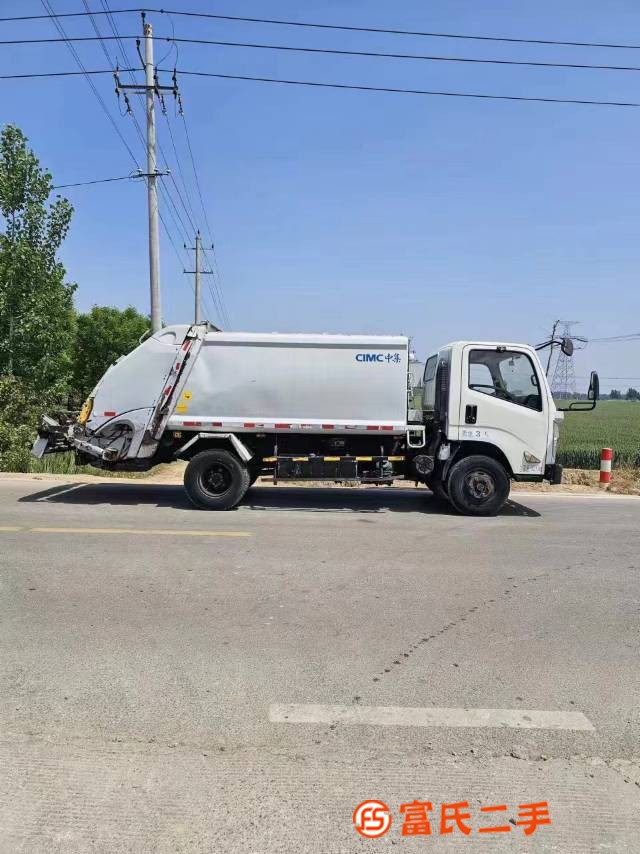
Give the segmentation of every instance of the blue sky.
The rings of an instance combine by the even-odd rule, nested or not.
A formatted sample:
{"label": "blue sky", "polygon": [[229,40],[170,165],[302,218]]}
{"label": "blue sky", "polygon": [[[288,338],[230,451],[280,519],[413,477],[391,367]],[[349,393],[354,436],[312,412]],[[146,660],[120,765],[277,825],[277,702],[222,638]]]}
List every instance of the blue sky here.
{"label": "blue sky", "polygon": [[[395,332],[412,335],[421,356],[454,338],[541,341],[556,317],[581,321],[576,330],[591,338],[640,331],[640,182],[639,109],[612,108],[359,93],[185,77],[179,84],[209,220],[213,229],[225,302],[234,329]],[[474,0],[406,0],[402,4],[371,0],[270,0],[175,0],[171,8],[382,27],[584,41],[640,42],[640,6],[635,2]],[[178,67],[186,69],[387,86],[522,95],[640,101],[640,73],[531,68],[278,53],[240,48],[180,45]],[[76,212],[62,256],[70,278],[78,283],[78,308],[104,303],[149,310],[145,185],[132,181],[66,190]],[[19,124],[58,184],[127,174],[134,164],[82,78],[61,80],[2,81],[2,120]],[[279,44],[442,55],[640,66],[640,50],[585,49],[336,32],[210,21],[156,14],[150,16],[156,34]],[[640,385],[640,341],[626,345],[592,344],[575,358],[579,377],[595,366],[603,376],[639,378],[604,381],[604,388]],[[163,318],[168,322],[191,320],[193,290],[162,231]],[[2,73],[76,69],[64,44],[2,47]],[[136,156],[144,157],[130,118],[120,116],[110,76],[94,81]],[[199,225],[204,225],[181,124],[168,102],[170,123]],[[52,22],[1,23],[2,39],[56,36]],[[77,46],[87,68],[104,68],[107,62],[97,42]],[[42,13],[37,0],[4,1],[1,15]],[[175,178],[181,186],[165,118],[158,116],[159,136]],[[89,21],[81,18],[62,21],[69,35],[93,35]],[[122,36],[140,32],[138,14],[116,16]],[[81,0],[51,0],[56,12],[84,10]],[[165,207],[163,212],[180,250],[185,238]],[[104,34],[109,30],[102,16],[96,19]],[[128,53],[135,58],[135,43],[126,41]],[[157,59],[169,48],[157,42]]]}

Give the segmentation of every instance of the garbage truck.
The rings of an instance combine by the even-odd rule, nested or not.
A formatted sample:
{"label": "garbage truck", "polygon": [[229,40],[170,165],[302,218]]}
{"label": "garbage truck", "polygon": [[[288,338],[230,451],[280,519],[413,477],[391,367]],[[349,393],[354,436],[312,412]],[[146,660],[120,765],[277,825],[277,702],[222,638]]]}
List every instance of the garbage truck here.
{"label": "garbage truck", "polygon": [[[411,393],[410,338],[398,335],[359,335],[222,332],[206,324],[166,326],[108,368],[77,416],[56,419],[45,415],[32,453],[36,456],[73,450],[78,463],[108,470],[145,471],[160,463],[185,460],[184,484],[189,498],[198,509],[227,510],[236,506],[256,479],[349,482],[384,485],[399,479],[424,484],[463,515],[496,515],[508,498],[511,481],[560,483],[563,469],[555,460],[562,413],[555,404],[535,348],[521,343],[458,341],[440,348],[425,361],[421,398]],[[594,371],[586,401],[573,402],[566,408],[593,409],[598,397],[598,378]],[[571,346],[566,339],[540,346]]]}

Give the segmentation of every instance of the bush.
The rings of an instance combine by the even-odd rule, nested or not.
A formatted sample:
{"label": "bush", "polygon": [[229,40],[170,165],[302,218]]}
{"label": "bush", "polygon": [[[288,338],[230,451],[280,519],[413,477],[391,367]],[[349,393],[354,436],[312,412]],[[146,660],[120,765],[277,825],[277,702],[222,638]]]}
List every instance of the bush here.
{"label": "bush", "polygon": [[40,416],[43,410],[42,404],[36,404],[32,390],[21,380],[11,375],[0,376],[0,470],[9,471],[28,471],[31,445],[36,435]]}

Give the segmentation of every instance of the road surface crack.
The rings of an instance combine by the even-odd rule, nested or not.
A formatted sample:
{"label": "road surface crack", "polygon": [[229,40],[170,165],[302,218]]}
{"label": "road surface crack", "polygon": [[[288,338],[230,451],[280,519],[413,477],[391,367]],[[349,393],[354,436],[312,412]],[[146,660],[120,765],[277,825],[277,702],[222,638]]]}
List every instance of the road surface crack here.
{"label": "road surface crack", "polygon": [[[512,582],[501,592],[496,594],[491,598],[484,599],[478,604],[466,609],[456,618],[447,623],[437,630],[425,635],[410,645],[398,655],[373,678],[373,682],[378,682],[410,659],[415,653],[425,645],[465,623],[470,617],[480,610],[508,598],[521,587],[527,584],[532,584],[549,577],[549,572],[517,580],[507,579]],[[459,666],[454,663],[454,667]]]}

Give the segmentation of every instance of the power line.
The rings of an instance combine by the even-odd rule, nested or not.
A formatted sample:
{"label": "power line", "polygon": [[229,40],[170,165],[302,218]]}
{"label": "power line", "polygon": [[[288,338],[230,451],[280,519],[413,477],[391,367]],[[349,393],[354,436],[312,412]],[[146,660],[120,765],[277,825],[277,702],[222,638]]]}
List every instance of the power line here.
{"label": "power line", "polygon": [[215,244],[211,227],[209,221],[194,156],[187,123],[184,114],[181,113],[186,140],[196,185],[197,192],[202,209],[207,232],[208,239],[211,244],[211,250],[213,255],[214,267],[217,275],[214,278],[214,287],[217,289],[220,305],[223,310],[223,321],[227,326],[231,325],[228,316],[224,299],[220,273],[215,250]]}
{"label": "power line", "polygon": [[131,175],[86,181],[56,185],[52,185],[51,189],[59,189],[84,186],[92,185],[102,183],[123,181],[143,177],[143,174],[131,174]]}
{"label": "power line", "polygon": [[[298,46],[293,45],[271,44],[204,39],[181,37],[155,36],[153,40],[177,44],[187,44],[243,48],[290,52],[347,56],[355,57],[457,63],[463,63],[565,69],[592,70],[602,70],[624,72],[640,72],[640,66],[624,66],[597,64],[518,60],[398,53]],[[17,45],[58,43],[66,40],[53,38],[0,40],[0,45]],[[73,42],[87,42],[120,39],[135,40],[137,36],[98,36],[82,36],[68,38]]]}
{"label": "power line", "polygon": [[[498,100],[579,105],[640,108],[640,102],[561,98],[505,95],[451,91],[426,90],[349,84],[302,80],[286,79],[185,70],[178,69],[178,73],[189,76],[279,84],[343,90],[444,97],[466,98],[485,100]],[[47,78],[60,78],[93,75],[113,74],[112,69],[85,70],[78,71],[49,72],[17,74],[0,74],[0,80]],[[120,72],[135,72],[137,68],[123,68]],[[158,69],[164,73],[169,69]]]}
{"label": "power line", "polygon": [[[135,7],[93,12],[89,14],[98,15],[110,15],[136,13],[141,12],[237,22],[265,24],[290,27],[333,30],[338,31],[396,35],[460,40],[483,41],[502,43],[580,47],[632,50],[640,50],[640,44],[596,42],[587,41],[513,37],[439,32],[376,27],[341,25],[339,24],[239,16],[170,9],[142,7]],[[0,22],[40,20],[47,17],[46,15],[0,16]],[[87,17],[87,12],[56,13],[58,18]]]}
{"label": "power line", "polygon": [[[170,187],[159,181],[159,189],[179,234],[181,229],[184,237],[188,240],[187,230],[171,193]],[[125,66],[131,65],[123,39],[120,35],[118,28],[107,0],[100,0],[103,11],[106,15],[113,36],[117,42],[118,49]],[[182,196],[169,167],[167,158],[160,140],[157,140],[157,145],[164,164],[164,168],[168,173],[178,195],[179,200],[189,220],[189,215]],[[135,111],[134,107],[129,106],[129,111],[131,116],[143,149],[146,149],[146,141]],[[169,239],[180,264],[184,269],[184,264],[176,250],[175,243],[166,222],[159,211],[160,220],[164,230]],[[180,174],[182,174],[182,167],[176,151],[176,160]],[[185,183],[185,192],[189,206],[192,210],[190,198]],[[129,77],[135,85],[135,75],[130,72]],[[163,112],[166,119],[166,112],[163,104]]]}
{"label": "power line", "polygon": [[449,33],[372,27],[353,26],[310,22],[224,15],[208,13],[161,9],[152,11],[164,14],[173,14],[182,16],[253,23],[268,24],[304,28],[325,29],[352,32],[357,32],[438,38],[525,44],[622,49],[640,49],[640,45],[634,44],[606,43],[575,41],[567,41],[547,39],[534,39]]}
{"label": "power line", "polygon": [[[640,108],[640,102],[561,98],[506,95],[452,91],[422,90],[416,89],[373,86],[303,80],[285,79],[185,70],[178,70],[179,74],[189,76],[279,84],[331,89],[428,96],[464,98],[487,100],[497,100],[578,105]],[[60,78],[92,75],[113,74],[112,69],[85,70],[79,71],[50,72],[0,75],[0,80],[43,78]],[[132,72],[139,69],[125,68],[120,72]],[[164,73],[169,69],[158,69]]]}
{"label": "power line", "polygon": [[[93,72],[88,72],[73,45],[67,41],[68,48],[89,85],[93,93],[112,126],[124,145],[135,164],[139,168],[139,164],[133,152],[126,139],[118,127],[99,92],[90,76]],[[41,0],[48,17],[54,25],[61,36],[66,39],[67,35],[62,25],[56,18],[56,16],[48,0]]]}
{"label": "power line", "polygon": [[626,335],[605,337],[599,338],[589,338],[588,341],[590,343],[602,343],[606,342],[610,343],[631,341],[640,339],[640,332],[635,333],[631,333]]}
{"label": "power line", "polygon": [[605,101],[599,100],[540,97],[447,91],[429,90],[361,85],[263,77],[244,75],[234,75],[210,72],[185,70],[177,69],[180,75],[235,80],[323,88],[397,94],[465,98],[488,100],[499,100],[601,106],[630,107],[640,107],[640,102]]}
{"label": "power line", "polygon": [[[79,71],[47,72],[16,74],[4,74],[0,75],[0,79],[19,79],[42,78],[58,78],[97,75],[113,74],[112,69],[89,70],[84,68]],[[130,71],[134,71],[137,69],[126,68],[120,70],[125,72]]]}

